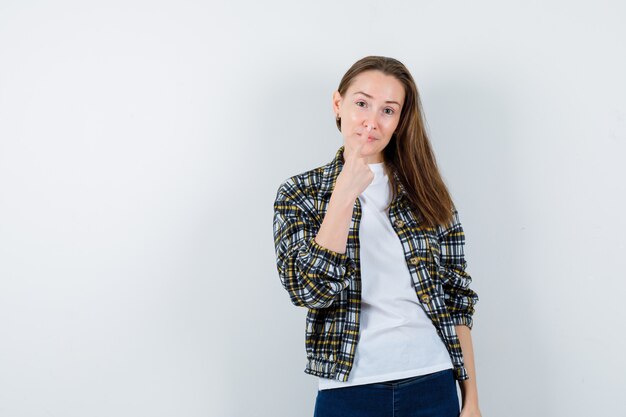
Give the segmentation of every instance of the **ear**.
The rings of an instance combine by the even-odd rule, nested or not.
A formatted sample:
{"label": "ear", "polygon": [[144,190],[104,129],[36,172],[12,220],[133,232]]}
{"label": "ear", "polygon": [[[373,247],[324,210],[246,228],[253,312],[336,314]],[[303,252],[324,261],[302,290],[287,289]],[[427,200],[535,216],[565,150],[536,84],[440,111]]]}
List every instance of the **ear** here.
{"label": "ear", "polygon": [[339,113],[342,100],[341,94],[337,90],[333,92],[332,99],[333,113],[338,114]]}

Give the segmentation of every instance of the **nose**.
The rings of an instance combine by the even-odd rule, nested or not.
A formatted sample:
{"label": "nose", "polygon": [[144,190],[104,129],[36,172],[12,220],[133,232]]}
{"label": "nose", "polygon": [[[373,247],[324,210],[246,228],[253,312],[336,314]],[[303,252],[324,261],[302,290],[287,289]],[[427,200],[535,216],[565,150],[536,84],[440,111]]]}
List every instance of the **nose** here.
{"label": "nose", "polygon": [[364,127],[366,132],[370,132],[372,130],[376,129],[376,125],[375,121],[371,119],[368,119],[364,121]]}

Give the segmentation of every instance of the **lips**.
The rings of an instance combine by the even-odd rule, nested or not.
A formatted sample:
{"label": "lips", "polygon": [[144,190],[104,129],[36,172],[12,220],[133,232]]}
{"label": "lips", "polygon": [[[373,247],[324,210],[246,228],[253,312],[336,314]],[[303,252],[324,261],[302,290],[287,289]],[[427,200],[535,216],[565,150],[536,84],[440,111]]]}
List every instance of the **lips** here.
{"label": "lips", "polygon": [[[375,137],[370,135],[370,136],[367,137],[368,140],[377,140],[379,139]],[[360,136],[363,136],[363,133],[359,133]]]}

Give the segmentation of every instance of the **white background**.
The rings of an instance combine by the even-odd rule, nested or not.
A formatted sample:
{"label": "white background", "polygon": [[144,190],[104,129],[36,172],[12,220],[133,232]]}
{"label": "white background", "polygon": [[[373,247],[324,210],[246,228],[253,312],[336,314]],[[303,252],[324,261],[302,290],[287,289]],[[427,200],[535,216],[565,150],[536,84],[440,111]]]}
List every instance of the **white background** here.
{"label": "white background", "polygon": [[621,414],[626,375],[624,232],[626,112],[625,4],[621,1],[322,1],[310,2],[90,1],[6,1],[0,1],[0,417],[203,416],[312,416],[318,380],[304,373],[304,309],[292,306],[276,272],[272,230],[273,201],[279,184],[288,177],[330,161],[343,140],[334,123],[330,96],[351,64],[365,55],[389,55],[405,63],[418,83],[437,160],[458,207],[466,233],[468,269],[479,297],[473,333],[482,416],[604,416]]}

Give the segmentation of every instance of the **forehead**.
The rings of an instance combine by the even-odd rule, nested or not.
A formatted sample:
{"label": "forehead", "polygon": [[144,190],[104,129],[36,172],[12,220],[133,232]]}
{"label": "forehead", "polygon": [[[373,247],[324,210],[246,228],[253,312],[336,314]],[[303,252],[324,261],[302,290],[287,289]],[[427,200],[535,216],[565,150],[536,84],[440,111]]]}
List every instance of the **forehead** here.
{"label": "forehead", "polygon": [[360,91],[368,94],[372,96],[376,99],[397,101],[401,104],[404,99],[405,93],[403,84],[394,76],[388,75],[376,70],[371,70],[362,72],[355,77],[347,91],[347,95],[351,95]]}

